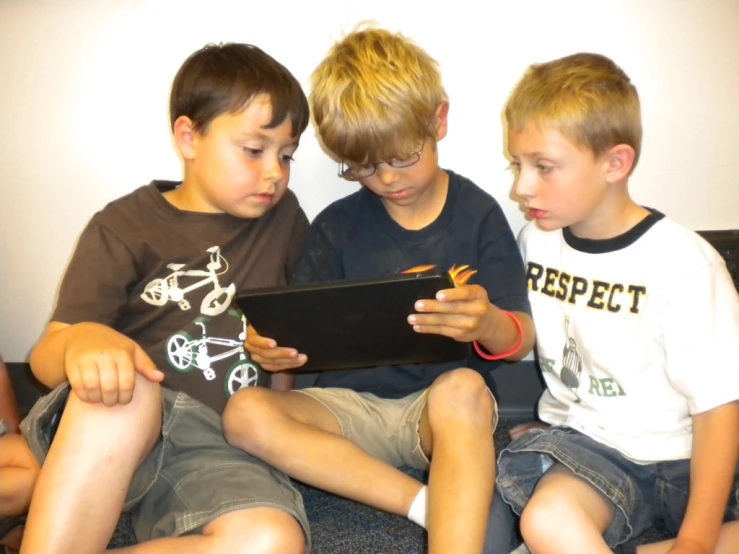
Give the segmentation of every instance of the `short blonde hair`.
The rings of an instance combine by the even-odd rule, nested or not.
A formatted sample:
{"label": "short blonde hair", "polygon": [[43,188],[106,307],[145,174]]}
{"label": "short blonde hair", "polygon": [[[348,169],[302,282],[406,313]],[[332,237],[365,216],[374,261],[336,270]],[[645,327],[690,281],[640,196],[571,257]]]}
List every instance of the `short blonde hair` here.
{"label": "short blonde hair", "polygon": [[333,46],[312,75],[309,99],[312,115],[318,136],[323,145],[337,160],[356,163],[385,161],[394,158],[402,159],[418,148],[424,139],[435,134],[433,123],[436,108],[447,100],[437,62],[422,49],[404,36],[374,27],[354,31]]}
{"label": "short blonde hair", "polygon": [[505,116],[508,127],[521,132],[529,123],[553,128],[575,144],[590,149],[596,157],[605,153],[614,146],[625,143],[635,150],[634,168],[638,160],[642,139],[642,128],[640,106],[637,90],[623,70],[606,56],[588,53],[579,53],[549,62],[530,66],[511,94],[505,109]]}

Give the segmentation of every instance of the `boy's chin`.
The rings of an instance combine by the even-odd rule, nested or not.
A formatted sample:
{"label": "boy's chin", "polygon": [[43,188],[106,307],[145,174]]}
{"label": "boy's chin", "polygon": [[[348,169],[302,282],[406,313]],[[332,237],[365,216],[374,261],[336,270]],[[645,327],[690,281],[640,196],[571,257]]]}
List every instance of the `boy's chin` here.
{"label": "boy's chin", "polygon": [[566,226],[560,222],[547,219],[534,219],[533,221],[540,230],[545,231],[553,231],[561,229]]}
{"label": "boy's chin", "polygon": [[269,205],[251,206],[235,206],[224,211],[234,217],[245,219],[254,219],[262,217],[274,207],[274,203]]}

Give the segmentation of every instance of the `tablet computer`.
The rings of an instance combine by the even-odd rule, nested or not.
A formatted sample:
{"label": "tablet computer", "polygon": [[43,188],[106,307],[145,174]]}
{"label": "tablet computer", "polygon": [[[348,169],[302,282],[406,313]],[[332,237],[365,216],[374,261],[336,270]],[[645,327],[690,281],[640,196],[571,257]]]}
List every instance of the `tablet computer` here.
{"label": "tablet computer", "polygon": [[260,335],[274,339],[279,346],[294,348],[308,356],[307,364],[293,370],[306,372],[394,365],[452,361],[466,359],[469,353],[469,345],[441,335],[416,333],[406,318],[416,311],[413,304],[420,299],[433,299],[439,290],[453,288],[454,284],[448,272],[431,273],[405,274],[369,279],[325,282],[306,285],[273,287],[250,290],[237,296],[235,301],[249,322]]}

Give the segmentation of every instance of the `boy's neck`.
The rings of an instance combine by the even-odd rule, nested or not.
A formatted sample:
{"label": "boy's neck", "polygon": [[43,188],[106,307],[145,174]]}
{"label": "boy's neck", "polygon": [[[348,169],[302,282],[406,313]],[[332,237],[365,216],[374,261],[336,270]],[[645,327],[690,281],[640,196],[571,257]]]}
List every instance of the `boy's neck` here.
{"label": "boy's neck", "polygon": [[173,189],[163,193],[164,198],[172,205],[176,208],[182,211],[206,213],[212,210],[204,209],[203,204],[201,199],[192,193],[193,187],[187,185],[187,175],[181,185]]}
{"label": "boy's neck", "polygon": [[412,204],[404,205],[397,205],[386,199],[382,199],[383,205],[392,219],[403,228],[409,230],[419,230],[425,228],[436,220],[442,212],[446,202],[448,190],[449,177],[447,173],[439,167],[436,172],[431,182]]}
{"label": "boy's neck", "polygon": [[620,236],[631,229],[651,213],[650,211],[633,201],[626,190],[619,194],[615,194],[608,197],[585,219],[569,227],[573,234],[579,238],[594,240],[604,240]]}

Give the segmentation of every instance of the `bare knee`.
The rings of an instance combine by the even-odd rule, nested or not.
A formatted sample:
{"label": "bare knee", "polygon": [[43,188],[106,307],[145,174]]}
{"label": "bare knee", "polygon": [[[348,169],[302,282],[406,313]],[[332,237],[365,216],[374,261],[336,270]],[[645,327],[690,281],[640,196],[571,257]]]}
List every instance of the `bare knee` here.
{"label": "bare knee", "polygon": [[98,421],[112,422],[122,420],[135,424],[137,419],[142,422],[149,422],[153,419],[161,419],[161,388],[159,384],[153,383],[138,373],[135,378],[135,384],[131,401],[127,404],[119,404],[107,406],[101,402],[87,402],[80,399],[74,391],[70,391],[64,411],[64,415],[73,414],[84,414],[86,419],[91,417]]}
{"label": "bare knee", "polygon": [[444,422],[464,420],[469,423],[489,425],[492,419],[495,407],[493,399],[482,376],[475,370],[462,368],[443,374],[433,383],[429,391],[428,402],[428,416],[432,428]]}
{"label": "bare knee", "polygon": [[162,418],[162,399],[160,386],[137,374],[133,396],[130,403],[107,406],[101,403],[84,402],[72,391],[69,395],[60,423],[57,437],[63,442],[70,435],[87,435],[91,441],[101,445],[112,441],[119,444],[125,443],[131,447],[137,444],[144,455],[153,448],[161,434]]}
{"label": "bare knee", "polygon": [[210,539],[208,552],[217,553],[229,552],[235,554],[302,554],[305,550],[305,537],[301,526],[295,518],[286,512],[273,508],[254,508],[230,513],[219,517],[208,525],[204,530],[203,534]]}
{"label": "bare knee", "polygon": [[535,552],[540,551],[546,551],[547,546],[557,534],[559,515],[566,515],[568,509],[557,497],[546,492],[536,492],[529,501],[522,512],[520,520],[520,532],[529,549]]}
{"label": "bare knee", "polygon": [[274,396],[273,391],[260,387],[249,387],[240,390],[230,398],[224,411],[222,418],[223,428],[226,439],[231,445],[244,450],[259,457],[269,446],[275,420],[284,416],[279,408],[273,400]]}
{"label": "bare knee", "polygon": [[[595,551],[593,537],[601,537],[613,519],[615,509],[601,493],[560,466],[555,465],[542,479],[522,513],[520,523],[521,533],[531,552],[552,552]],[[580,547],[573,547],[573,540],[581,540]]]}

